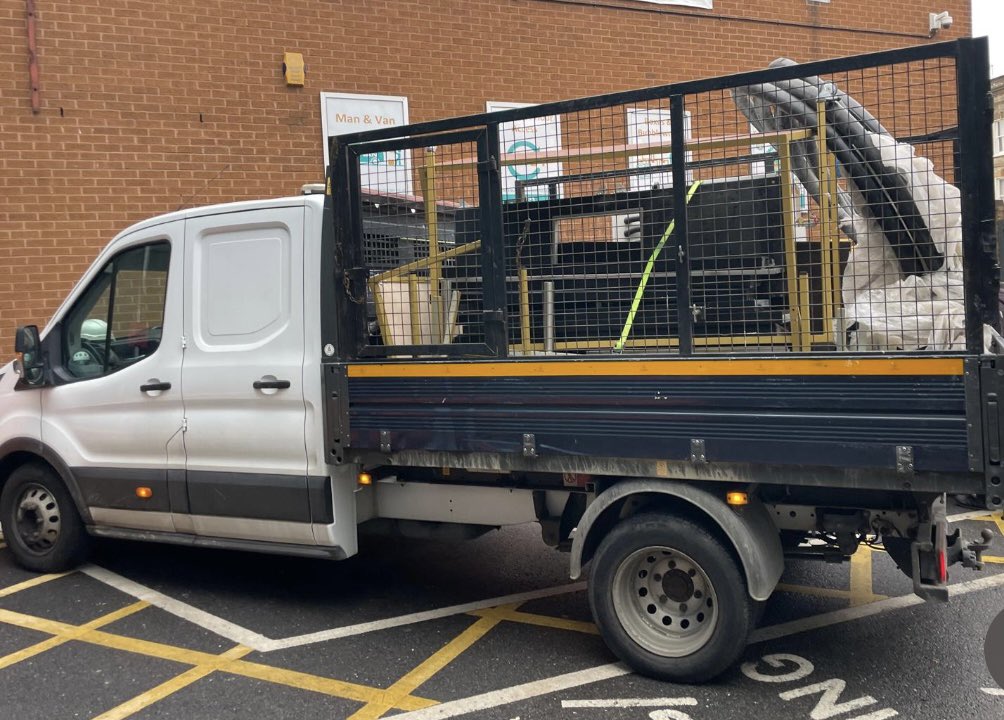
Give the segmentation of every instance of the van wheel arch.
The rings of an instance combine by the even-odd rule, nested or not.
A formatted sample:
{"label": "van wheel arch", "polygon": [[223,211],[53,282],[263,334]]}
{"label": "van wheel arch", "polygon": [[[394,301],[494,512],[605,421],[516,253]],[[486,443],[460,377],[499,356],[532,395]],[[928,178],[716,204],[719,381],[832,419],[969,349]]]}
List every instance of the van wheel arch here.
{"label": "van wheel arch", "polygon": [[90,526],[92,521],[89,511],[71,470],[56,453],[39,441],[23,438],[18,438],[9,441],[0,446],[0,493],[13,471],[27,463],[41,463],[47,465],[60,478],[71,497],[78,513],[86,526]]}
{"label": "van wheel arch", "polygon": [[622,520],[644,512],[663,512],[686,518],[707,528],[738,560],[745,576],[750,595],[756,601],[766,601],[776,585],[784,568],[784,558],[778,533],[763,505],[755,500],[738,512],[727,505],[718,494],[687,482],[642,478],[632,478],[618,482],[597,496],[584,515],[574,533],[571,557],[571,577],[580,577],[582,566],[590,560],[608,532]]}

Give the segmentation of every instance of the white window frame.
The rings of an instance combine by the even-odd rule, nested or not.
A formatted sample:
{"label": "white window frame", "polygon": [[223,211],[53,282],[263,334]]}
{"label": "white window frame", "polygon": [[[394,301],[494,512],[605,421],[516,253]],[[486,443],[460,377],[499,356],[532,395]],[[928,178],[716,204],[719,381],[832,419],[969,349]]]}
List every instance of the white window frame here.
{"label": "white window frame", "polygon": [[999,201],[1004,201],[1004,177],[996,177],[995,180],[995,198]]}
{"label": "white window frame", "polygon": [[994,121],[993,126],[993,143],[994,155],[995,157],[1004,155],[1004,119]]}

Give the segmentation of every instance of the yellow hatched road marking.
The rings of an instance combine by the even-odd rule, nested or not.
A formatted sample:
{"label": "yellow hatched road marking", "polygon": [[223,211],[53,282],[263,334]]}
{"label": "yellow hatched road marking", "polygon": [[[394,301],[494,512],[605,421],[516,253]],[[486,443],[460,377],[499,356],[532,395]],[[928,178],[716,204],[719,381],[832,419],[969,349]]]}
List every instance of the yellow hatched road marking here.
{"label": "yellow hatched road marking", "polygon": [[[221,671],[233,674],[365,703],[387,702],[393,699],[389,706],[403,710],[418,710],[438,703],[428,699],[397,693],[391,699],[390,691],[359,684],[332,679],[241,660],[231,660]],[[219,662],[220,656],[165,644],[118,635],[93,629],[76,637],[78,626],[3,609],[0,609],[0,622],[59,636],[74,635],[73,639],[104,647],[194,666],[213,665]]]}
{"label": "yellow hatched road marking", "polygon": [[600,634],[596,625],[590,622],[578,621],[525,612],[513,609],[507,609],[512,606],[504,606],[499,608],[488,610],[478,610],[472,611],[468,614],[480,617],[498,617],[504,620],[524,624],[578,632],[596,635]]}
{"label": "yellow hatched road marking", "polygon": [[233,648],[221,654],[214,663],[201,664],[145,692],[94,718],[94,720],[122,720],[171,695],[218,670],[224,670],[233,661],[241,658],[251,652],[251,648],[238,645]]}
{"label": "yellow hatched road marking", "polygon": [[0,588],[0,598],[6,597],[15,593],[32,588],[50,581],[64,577],[72,573],[57,573],[38,576],[23,582],[4,588]]}
{"label": "yellow hatched road marking", "polygon": [[0,670],[58,646],[73,640],[79,640],[92,631],[135,613],[149,606],[146,601],[139,601],[126,607],[105,615],[80,626],[75,627],[71,630],[0,658]]}
{"label": "yellow hatched road marking", "polygon": [[518,604],[478,612],[483,616],[472,625],[388,688],[386,700],[368,704],[352,715],[348,720],[375,720],[381,717],[397,703],[399,697],[406,697],[435,674],[444,668],[501,622],[507,611],[515,610]]}

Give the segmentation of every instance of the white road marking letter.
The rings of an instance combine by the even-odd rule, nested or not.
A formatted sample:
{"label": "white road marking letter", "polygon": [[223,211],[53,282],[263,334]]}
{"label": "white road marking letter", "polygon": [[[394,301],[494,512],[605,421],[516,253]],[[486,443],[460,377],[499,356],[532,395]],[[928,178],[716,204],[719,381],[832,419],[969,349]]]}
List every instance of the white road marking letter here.
{"label": "white road marking letter", "polygon": [[793,682],[805,678],[814,671],[814,665],[808,660],[796,655],[783,653],[766,655],[761,658],[762,662],[773,668],[784,668],[786,663],[794,663],[796,667],[786,672],[779,674],[763,674],[757,668],[757,663],[749,662],[742,665],[741,670],[747,677],[758,682],[773,683]]}
{"label": "white road marking letter", "polygon": [[679,706],[696,706],[699,702],[694,698],[690,697],[678,698],[665,698],[634,698],[612,699],[566,700],[562,700],[562,708],[618,708],[641,707],[657,707],[661,708]]}
{"label": "white road marking letter", "polygon": [[649,715],[650,720],[692,720],[692,717],[688,714],[681,711],[670,709],[662,709],[651,712]]}
{"label": "white road marking letter", "polygon": [[837,702],[841,694],[846,688],[846,682],[838,677],[800,688],[780,693],[781,699],[787,701],[813,694],[822,693],[821,697],[810,714],[811,720],[826,720],[840,714],[875,704],[877,700],[870,696],[865,696],[842,703]]}

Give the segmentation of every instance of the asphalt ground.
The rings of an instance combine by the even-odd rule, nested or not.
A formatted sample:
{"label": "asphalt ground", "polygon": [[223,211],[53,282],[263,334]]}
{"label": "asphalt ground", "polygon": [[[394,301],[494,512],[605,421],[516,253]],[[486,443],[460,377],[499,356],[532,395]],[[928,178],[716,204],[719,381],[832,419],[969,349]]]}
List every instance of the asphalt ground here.
{"label": "asphalt ground", "polygon": [[891,718],[1004,718],[1004,694],[990,678],[983,659],[983,639],[992,620],[1004,607],[1004,521],[978,513],[959,522],[965,537],[975,538],[985,526],[996,533],[985,573],[953,568],[949,604],[924,604],[911,594],[911,585],[883,552],[862,548],[848,565],[792,560],[740,665],[712,683],[690,686],[657,682],[632,674],[607,651],[590,620],[583,584],[567,580],[567,556],[544,547],[535,526],[509,528],[466,543],[376,539],[367,541],[358,557],[339,563],[113,541],[98,542],[91,565],[63,576],[37,575],[16,568],[7,549],[0,546],[0,720],[83,718],[376,718],[394,715],[411,720],[457,717],[495,719],[648,718],[666,720],[751,718],[873,720]]}

